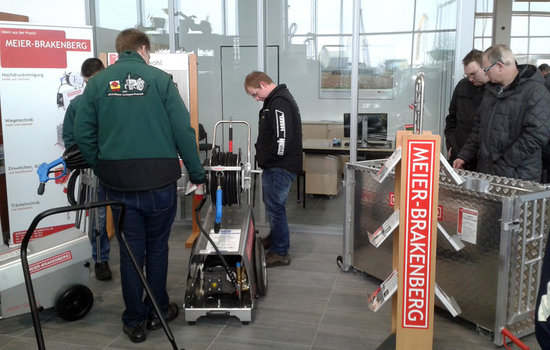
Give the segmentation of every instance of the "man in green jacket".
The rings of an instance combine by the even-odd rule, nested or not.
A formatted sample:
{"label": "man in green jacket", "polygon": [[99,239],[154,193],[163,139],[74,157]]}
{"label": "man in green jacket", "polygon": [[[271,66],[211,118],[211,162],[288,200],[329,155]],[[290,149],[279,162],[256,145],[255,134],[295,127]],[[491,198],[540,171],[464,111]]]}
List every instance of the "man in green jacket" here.
{"label": "man in green jacket", "polygon": [[[191,183],[200,184],[205,181],[205,173],[199,160],[194,131],[190,124],[190,116],[170,75],[149,65],[150,51],[150,41],[145,33],[132,28],[123,31],[117,36],[116,47],[119,57],[117,62],[96,75],[87,85],[81,100],[75,122],[75,138],[82,153],[106,189],[106,198],[124,203],[127,209],[123,229],[139,266],[145,266],[145,274],[166,321],[174,320],[179,313],[177,304],[170,303],[166,288],[168,257],[168,239],[176,211],[177,193],[176,182],[181,175],[179,155],[187,169]],[[123,297],[126,308],[122,314],[123,330],[134,343],[146,340],[146,329],[159,329],[163,325],[156,316],[150,300],[143,300],[143,290],[138,276],[125,249],[120,248],[120,269]],[[120,214],[120,208],[113,207],[115,221]]]}

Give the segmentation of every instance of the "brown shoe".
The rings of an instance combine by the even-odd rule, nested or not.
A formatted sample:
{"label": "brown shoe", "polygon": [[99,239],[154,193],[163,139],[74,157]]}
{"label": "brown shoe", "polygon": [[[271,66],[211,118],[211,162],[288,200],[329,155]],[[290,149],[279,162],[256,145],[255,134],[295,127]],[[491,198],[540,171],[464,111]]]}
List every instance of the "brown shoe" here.
{"label": "brown shoe", "polygon": [[281,266],[285,266],[290,264],[291,261],[288,252],[284,255],[280,255],[272,251],[267,251],[266,254],[266,259],[265,259],[267,268],[268,267]]}
{"label": "brown shoe", "polygon": [[[175,303],[169,303],[168,309],[166,313],[164,318],[166,322],[170,322],[175,319],[176,319],[179,314],[179,308],[177,304]],[[161,328],[162,327],[162,323],[160,319],[158,317],[154,311],[149,317],[146,326],[147,329],[152,330],[156,330]]]}
{"label": "brown shoe", "polygon": [[264,238],[262,238],[262,244],[264,247],[264,249],[266,249],[270,248],[272,244],[271,235],[269,235]]}
{"label": "brown shoe", "polygon": [[97,262],[96,261],[94,271],[95,269],[95,275],[97,280],[105,281],[113,279],[112,278],[112,274],[109,265],[107,261],[102,261],[104,262]]}
{"label": "brown shoe", "polygon": [[141,322],[135,326],[131,327],[124,324],[123,327],[123,332],[128,335],[130,340],[135,343],[139,343],[144,341],[146,340],[145,323],[146,322]]}

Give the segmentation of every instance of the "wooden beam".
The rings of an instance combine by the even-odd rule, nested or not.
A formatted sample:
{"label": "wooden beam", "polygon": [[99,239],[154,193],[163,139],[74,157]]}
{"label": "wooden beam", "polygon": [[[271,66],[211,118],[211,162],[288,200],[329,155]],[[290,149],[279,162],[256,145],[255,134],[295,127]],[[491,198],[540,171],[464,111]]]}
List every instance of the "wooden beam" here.
{"label": "wooden beam", "polygon": [[29,22],[29,17],[27,16],[9,13],[4,12],[0,12],[0,21],[6,21],[25,22]]}
{"label": "wooden beam", "polygon": [[[190,111],[191,126],[195,129],[195,133],[197,149],[199,148],[198,143],[198,87],[197,64],[197,54],[189,54],[188,58],[189,72],[189,105],[188,107]],[[192,207],[192,232],[185,243],[185,248],[192,248],[195,240],[200,233],[200,230],[194,214],[200,200],[196,194],[193,194]]]}

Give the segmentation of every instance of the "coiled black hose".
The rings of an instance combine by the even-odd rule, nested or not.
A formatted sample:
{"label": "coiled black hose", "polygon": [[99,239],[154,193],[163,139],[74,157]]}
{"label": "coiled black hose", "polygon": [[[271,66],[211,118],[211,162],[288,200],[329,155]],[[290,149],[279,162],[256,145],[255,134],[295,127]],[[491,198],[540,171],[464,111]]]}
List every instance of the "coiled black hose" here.
{"label": "coiled black hose", "polygon": [[75,205],[84,203],[84,199],[85,197],[84,195],[86,190],[84,186],[82,186],[80,190],[81,192],[79,198],[80,198],[80,202],[75,199],[74,194],[78,177],[80,176],[80,169],[75,169],[75,170],[71,172],[68,182],[67,187],[67,195],[68,201],[70,205]]}
{"label": "coiled black hose", "polygon": [[[211,170],[210,179],[211,179],[210,186],[210,191],[212,198],[212,202],[216,204],[216,191],[218,186],[220,186],[222,190],[222,206],[229,206],[233,204],[240,204],[240,195],[241,191],[240,182],[240,175],[238,171],[224,171],[222,172]],[[238,155],[231,152],[221,152],[217,146],[212,153],[211,162],[211,166],[240,166],[240,150]]]}

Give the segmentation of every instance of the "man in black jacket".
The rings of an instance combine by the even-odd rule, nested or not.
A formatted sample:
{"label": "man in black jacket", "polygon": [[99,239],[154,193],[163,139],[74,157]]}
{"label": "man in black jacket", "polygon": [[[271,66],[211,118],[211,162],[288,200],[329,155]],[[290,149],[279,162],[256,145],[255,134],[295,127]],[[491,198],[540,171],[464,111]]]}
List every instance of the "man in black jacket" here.
{"label": "man in black jacket", "polygon": [[259,113],[259,129],[257,142],[255,145],[258,164],[262,169],[262,183],[263,199],[269,219],[271,231],[270,236],[272,243],[266,255],[266,263],[268,267],[291,264],[288,250],[290,245],[289,232],[285,206],[290,187],[297,174],[302,171],[302,132],[300,111],[292,95],[285,84],[276,85],[268,75],[262,72],[255,71],[247,75],[244,84],[245,91],[257,101],[263,101],[263,106]]}
{"label": "man in black jacket", "polygon": [[490,79],[490,83],[486,84],[486,90],[474,122],[473,131],[452,165],[456,168],[463,168],[464,164],[478,158],[477,171],[484,173],[525,180],[540,181],[542,172],[542,147],[547,144],[550,137],[550,92],[545,88],[542,75],[534,65],[516,65],[514,55],[506,45],[492,45],[483,54],[483,70]]}
{"label": "man in black jacket", "polygon": [[[472,129],[474,119],[485,90],[485,84],[490,80],[481,68],[483,52],[479,50],[473,49],[463,58],[462,62],[464,66],[464,78],[458,82],[454,90],[449,109],[449,113],[446,118],[445,133],[445,137],[448,156],[448,160],[451,164],[455,160],[463,145],[465,144]],[[477,165],[475,159],[463,167],[469,170],[475,170]]]}

